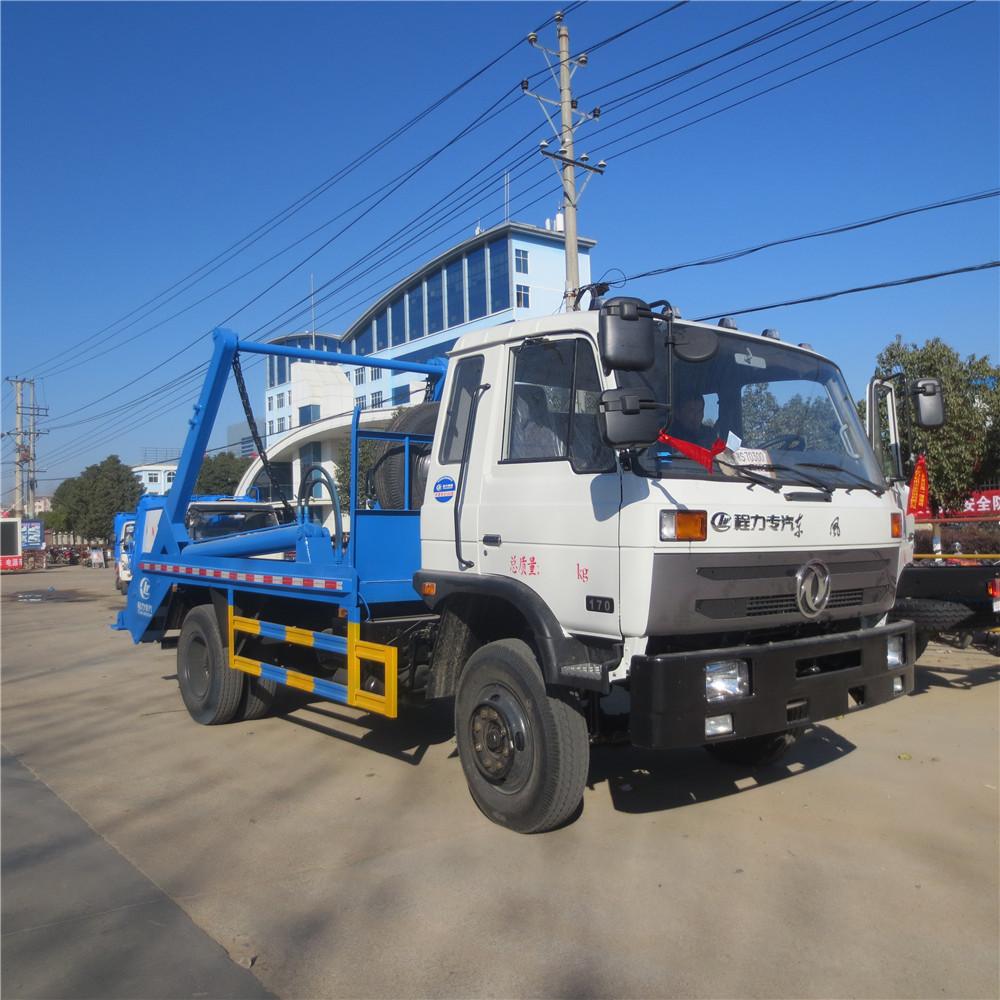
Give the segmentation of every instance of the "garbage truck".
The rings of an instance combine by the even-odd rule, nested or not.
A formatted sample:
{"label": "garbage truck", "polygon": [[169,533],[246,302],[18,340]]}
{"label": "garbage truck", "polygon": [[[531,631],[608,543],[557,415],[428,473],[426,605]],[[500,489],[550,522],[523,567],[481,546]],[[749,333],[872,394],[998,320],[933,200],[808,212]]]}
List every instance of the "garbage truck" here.
{"label": "garbage truck", "polygon": [[[220,329],[171,493],[141,500],[135,522],[135,570],[118,624],[136,642],[176,642],[179,694],[193,719],[207,726],[257,718],[271,709],[279,685],[393,719],[403,702],[452,700],[458,755],[473,801],[488,818],[517,832],[543,832],[568,822],[582,803],[592,741],[617,724],[637,748],[704,747],[721,761],[756,767],[777,760],[810,724],[889,703],[913,690],[914,632],[910,622],[889,623],[903,542],[904,507],[900,490],[885,477],[839,368],[811,347],[720,325],[684,321],[668,303],[616,297],[592,309],[484,328],[461,337],[444,359],[361,357],[244,340]],[[376,429],[355,411],[350,425],[351,493],[342,504],[334,477],[320,465],[303,468],[289,523],[202,540],[190,536],[183,517],[230,372],[236,377],[251,426],[255,427],[239,364],[247,353],[405,371],[426,379],[426,398]],[[922,389],[916,404],[927,427],[944,418],[939,394]],[[374,455],[374,503],[359,488],[361,450]],[[327,524],[310,516],[310,497],[319,490],[330,495]],[[341,506],[350,513],[349,539],[341,522]],[[284,551],[285,561],[253,558]]]}

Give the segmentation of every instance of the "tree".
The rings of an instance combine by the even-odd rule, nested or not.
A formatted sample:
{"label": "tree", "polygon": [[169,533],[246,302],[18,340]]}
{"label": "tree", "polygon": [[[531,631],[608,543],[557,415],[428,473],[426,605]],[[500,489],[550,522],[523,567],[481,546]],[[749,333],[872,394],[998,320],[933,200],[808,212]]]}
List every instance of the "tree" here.
{"label": "tree", "polygon": [[114,516],[116,512],[134,510],[144,489],[127,465],[121,462],[117,455],[111,455],[100,463],[89,466],[79,476],[66,480],[58,487],[53,496],[52,527],[74,532],[88,539],[110,540],[113,536]]}
{"label": "tree", "polygon": [[52,500],[52,509],[47,514],[45,520],[46,528],[50,528],[55,531],[73,531],[72,524],[75,519],[79,504],[78,491],[79,479],[74,477],[66,480],[55,490]]}
{"label": "tree", "polygon": [[243,475],[252,462],[252,458],[241,458],[230,452],[223,452],[213,456],[206,457],[202,465],[195,487],[195,494],[210,494],[233,495]]}
{"label": "tree", "polygon": [[[381,457],[384,447],[379,441],[363,440],[359,444],[359,463],[362,472],[357,485],[358,494],[357,501],[359,509],[365,509],[374,505],[376,497],[370,473],[377,460]],[[337,487],[342,512],[349,513],[351,475],[352,477],[350,440],[346,440],[338,447],[334,476],[335,483]]]}
{"label": "tree", "polygon": [[902,371],[906,382],[922,377],[937,377],[941,382],[944,394],[946,421],[942,428],[926,430],[916,429],[909,400],[902,400],[900,418],[906,474],[910,475],[915,455],[926,453],[930,476],[932,504],[939,510],[960,507],[972,488],[1000,477],[1000,367],[987,356],[970,355],[963,360],[956,351],[938,337],[919,345],[894,341],[877,356],[876,373],[881,379]]}

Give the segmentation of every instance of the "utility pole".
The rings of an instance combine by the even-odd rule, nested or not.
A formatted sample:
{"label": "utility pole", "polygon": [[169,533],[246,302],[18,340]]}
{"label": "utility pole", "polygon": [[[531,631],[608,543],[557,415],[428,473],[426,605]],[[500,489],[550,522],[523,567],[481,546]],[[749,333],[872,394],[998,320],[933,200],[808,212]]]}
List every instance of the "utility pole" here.
{"label": "utility pole", "polygon": [[[15,387],[15,490],[14,510],[15,516],[30,517],[35,514],[35,496],[37,484],[36,445],[37,438],[48,431],[38,431],[35,418],[48,415],[48,408],[36,406],[35,383],[33,379],[10,377],[5,380]],[[29,405],[24,405],[24,386],[29,386]],[[25,417],[29,425],[25,431]]]}
{"label": "utility pole", "polygon": [[[588,58],[585,52],[575,57],[570,55],[569,30],[560,11],[553,16],[557,26],[558,52],[548,49],[538,43],[537,35],[533,32],[528,35],[529,44],[541,51],[559,91],[559,101],[531,92],[528,79],[522,80],[521,86],[524,93],[535,97],[553,130],[554,139],[558,144],[558,153],[548,152],[549,141],[541,141],[541,154],[556,162],[563,189],[563,204],[566,280],[564,298],[569,309],[576,309],[579,297],[579,264],[577,207],[587,185],[594,174],[603,174],[606,164],[602,159],[596,166],[590,166],[588,154],[583,153],[578,161],[575,157],[574,144],[575,130],[585,121],[599,118],[601,109],[595,108],[590,114],[577,111],[577,102],[572,96],[572,78],[578,68],[587,65]],[[589,173],[578,193],[576,187],[576,171],[577,167]],[[546,105],[560,107],[560,126],[556,126]],[[555,71],[550,57],[558,59],[558,76]]]}
{"label": "utility pole", "polygon": [[15,480],[14,517],[20,517],[24,516],[23,493],[24,468],[22,458],[24,447],[23,422],[23,381],[19,379],[7,379],[13,383],[15,390]]}

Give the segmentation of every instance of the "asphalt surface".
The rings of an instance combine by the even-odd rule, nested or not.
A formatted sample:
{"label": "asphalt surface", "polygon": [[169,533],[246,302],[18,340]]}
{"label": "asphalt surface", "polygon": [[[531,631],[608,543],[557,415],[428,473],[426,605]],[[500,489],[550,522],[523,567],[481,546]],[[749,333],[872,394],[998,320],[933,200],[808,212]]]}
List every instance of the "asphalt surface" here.
{"label": "asphalt surface", "polygon": [[[411,709],[393,723],[319,701],[259,722],[207,728],[190,721],[177,693],[174,654],[107,629],[121,603],[108,571],[71,567],[3,579],[2,613],[3,861],[3,997],[247,996],[314,997],[996,997],[998,993],[998,659],[983,651],[931,646],[918,669],[918,693],[889,706],[836,719],[809,731],[783,763],[758,773],[717,763],[699,750],[656,755],[622,747],[596,747],[582,815],[560,831],[526,838],[486,822],[468,796],[446,717]],[[18,600],[28,590],[46,599]]]}

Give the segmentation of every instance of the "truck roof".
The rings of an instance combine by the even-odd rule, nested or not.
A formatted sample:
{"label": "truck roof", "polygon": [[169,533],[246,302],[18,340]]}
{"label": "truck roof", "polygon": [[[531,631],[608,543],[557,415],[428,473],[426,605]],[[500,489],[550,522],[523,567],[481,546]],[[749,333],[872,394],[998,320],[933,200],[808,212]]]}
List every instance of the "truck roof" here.
{"label": "truck roof", "polygon": [[[594,310],[571,313],[563,313],[501,324],[470,332],[458,339],[447,356],[455,357],[503,343],[521,340],[527,337],[559,334],[576,330],[588,334],[596,341],[599,321],[599,312]],[[682,317],[678,321],[688,326],[704,328],[754,341],[762,339],[760,334],[723,327],[713,324],[687,320]],[[810,347],[781,340],[771,340],[772,345],[776,343],[793,350],[829,359]]]}

